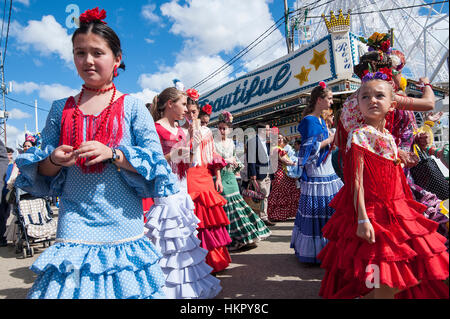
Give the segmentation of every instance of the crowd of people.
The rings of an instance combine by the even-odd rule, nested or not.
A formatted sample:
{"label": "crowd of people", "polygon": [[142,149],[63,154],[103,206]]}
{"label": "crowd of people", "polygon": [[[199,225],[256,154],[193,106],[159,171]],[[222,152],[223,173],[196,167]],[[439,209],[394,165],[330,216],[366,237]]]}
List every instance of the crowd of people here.
{"label": "crowd of people", "polygon": [[[36,196],[59,196],[60,202],[57,237],[55,243],[41,254],[30,268],[39,275],[27,295],[31,298],[215,298],[223,288],[215,274],[226,269],[232,261],[229,251],[256,247],[258,242],[269,237],[274,223],[295,218],[290,246],[300,262],[320,265],[325,271],[319,295],[326,298],[448,298],[448,236],[447,221],[439,211],[440,200],[414,183],[409,171],[416,161],[411,151],[415,121],[413,111],[429,111],[434,108],[433,91],[427,78],[422,78],[423,96],[417,99],[404,96],[399,85],[404,58],[400,52],[391,50],[380,55],[377,47],[362,57],[354,72],[363,80],[360,89],[347,99],[339,116],[334,119],[330,109],[333,103],[333,92],[322,82],[312,90],[309,103],[304,110],[298,128],[301,137],[290,146],[286,137],[264,123],[257,124],[257,134],[245,141],[245,161],[240,161],[232,138],[233,116],[228,112],[220,113],[217,125],[218,139],[208,126],[212,110],[209,104],[200,107],[198,91],[167,87],[148,104],[118,90],[114,84],[119,68],[124,69],[120,40],[111,27],[104,23],[106,13],[95,8],[80,15],[80,26],[72,36],[75,67],[84,83],[78,95],[54,102],[48,116],[40,147],[32,147],[18,157],[14,165],[18,170],[14,185]],[[419,145],[448,162],[448,150],[429,149],[426,135],[418,135]],[[367,286],[368,267],[379,267],[379,286]],[[239,172],[243,182],[238,183]]]}

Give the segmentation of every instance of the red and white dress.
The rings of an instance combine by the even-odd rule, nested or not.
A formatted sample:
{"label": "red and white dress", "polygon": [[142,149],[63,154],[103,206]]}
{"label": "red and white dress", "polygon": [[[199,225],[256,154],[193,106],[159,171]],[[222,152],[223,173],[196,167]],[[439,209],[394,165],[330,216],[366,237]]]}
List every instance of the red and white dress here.
{"label": "red and white dress", "polygon": [[[426,207],[414,200],[397,156],[397,149],[394,139],[386,129],[384,133],[379,132],[369,125],[362,125],[349,135],[344,167],[345,184],[329,205],[336,211],[322,230],[324,237],[330,241],[317,257],[322,261],[321,267],[326,270],[319,294],[325,298],[355,298],[368,294],[377,283],[402,290],[395,298],[449,298],[448,286],[443,282],[449,275],[449,257],[445,244],[446,238],[436,232],[438,224],[426,218],[422,214]],[[356,177],[362,180],[366,211],[375,232],[375,243],[371,244],[356,236],[357,225],[357,213],[353,202]],[[373,282],[377,277],[379,282]]]}
{"label": "red and white dress", "polygon": [[[285,165],[278,159],[278,167],[271,184],[271,191],[268,200],[268,208],[267,212],[270,221],[283,221],[289,218],[295,218],[298,210],[300,195],[300,189],[297,188],[296,183],[296,179],[287,176]],[[279,157],[280,159],[288,153],[279,147],[277,149]]]}
{"label": "red and white dress", "polygon": [[226,199],[217,192],[213,181],[212,172],[216,169],[220,169],[226,166],[226,164],[222,157],[215,152],[214,142],[212,133],[210,129],[206,127],[201,127],[194,132],[192,140],[193,152],[193,165],[188,169],[187,176],[187,182],[188,192],[194,202],[195,208],[195,212],[200,221],[198,225],[198,237],[201,241],[201,247],[207,249],[206,263],[214,268],[213,272],[218,272],[226,269],[231,261],[229,253],[226,246],[230,244],[231,240],[226,227],[230,222],[222,206],[227,203]]}

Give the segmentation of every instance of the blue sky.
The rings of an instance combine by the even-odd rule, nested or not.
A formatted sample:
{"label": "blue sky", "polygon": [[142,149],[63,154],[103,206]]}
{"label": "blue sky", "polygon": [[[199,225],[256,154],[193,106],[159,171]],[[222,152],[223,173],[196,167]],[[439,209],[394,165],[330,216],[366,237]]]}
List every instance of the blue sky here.
{"label": "blue sky", "polygon": [[[179,1],[124,1],[110,0],[106,1],[78,0],[65,1],[43,0],[14,0],[13,5],[5,65],[5,79],[7,84],[13,82],[13,90],[8,97],[34,106],[34,100],[38,100],[38,128],[42,131],[52,100],[78,92],[82,83],[76,72],[72,62],[70,37],[75,29],[66,24],[67,17],[74,11],[65,12],[70,4],[78,6],[81,13],[88,9],[96,7],[104,8],[107,12],[106,22],[116,31],[122,42],[126,71],[121,73],[115,83],[122,92],[135,93],[140,97],[147,100],[157,92],[172,84],[173,78],[180,78],[187,86],[192,85],[207,75],[252,41],[283,15],[284,6],[282,1],[250,1],[254,4],[239,3],[243,1],[231,0],[214,8],[212,1],[207,0]],[[25,125],[30,132],[35,132],[34,108],[6,99],[7,111],[12,113],[7,122],[8,146],[15,146],[23,141],[22,137]],[[269,61],[281,54],[286,54],[281,29],[272,37],[278,41],[278,53],[264,61]],[[2,45],[4,49],[10,1],[6,1],[6,12]],[[231,17],[242,14],[241,25],[232,25]],[[243,35],[232,39],[240,26]],[[223,34],[215,40],[212,32],[220,34],[220,30]],[[223,20],[216,24],[218,14]],[[195,29],[191,32],[189,25]]]}
{"label": "blue sky", "polygon": [[[171,85],[174,78],[179,78],[188,88],[204,78],[253,41],[283,16],[284,0],[133,0],[129,1],[107,0],[100,1],[84,0],[57,1],[53,0],[14,0],[12,12],[5,65],[5,79],[7,84],[13,82],[13,90],[7,97],[32,105],[38,100],[38,128],[42,131],[52,101],[78,93],[82,83],[75,70],[72,60],[71,36],[75,29],[65,22],[73,11],[67,12],[68,6],[75,5],[80,9],[80,13],[97,6],[107,11],[106,21],[117,33],[121,40],[127,70],[116,79],[116,85],[123,92],[133,94],[148,103],[157,92]],[[284,24],[236,64],[199,89],[201,94],[217,86],[218,81],[227,81],[287,54],[284,37]],[[8,146],[14,146],[23,142],[25,125],[30,132],[35,132],[34,108],[6,99],[7,111],[12,113],[7,122]],[[4,51],[10,0],[6,0],[6,9],[1,49]],[[0,21],[3,16],[3,4],[0,0]],[[288,0],[290,8],[294,7],[295,0]]]}

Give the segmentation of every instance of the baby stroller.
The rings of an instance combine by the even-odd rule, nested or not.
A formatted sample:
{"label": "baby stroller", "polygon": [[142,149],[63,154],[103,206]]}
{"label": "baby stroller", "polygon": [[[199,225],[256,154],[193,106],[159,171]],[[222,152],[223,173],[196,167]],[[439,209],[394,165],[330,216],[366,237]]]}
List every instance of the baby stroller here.
{"label": "baby stroller", "polygon": [[16,253],[23,253],[23,258],[32,257],[34,254],[34,249],[30,244],[42,242],[44,248],[51,246],[51,240],[54,240],[56,236],[57,223],[53,216],[48,199],[35,197],[17,187],[15,189],[15,201],[13,213],[16,217],[17,233],[15,244],[16,248]]}

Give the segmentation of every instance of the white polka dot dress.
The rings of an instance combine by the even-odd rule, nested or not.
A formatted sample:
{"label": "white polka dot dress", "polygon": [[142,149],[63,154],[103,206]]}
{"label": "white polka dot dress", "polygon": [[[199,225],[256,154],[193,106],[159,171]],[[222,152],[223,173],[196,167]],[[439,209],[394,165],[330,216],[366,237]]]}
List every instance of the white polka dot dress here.
{"label": "white polka dot dress", "polygon": [[124,114],[123,126],[124,134],[119,148],[138,173],[134,173],[123,169],[118,171],[114,164],[106,164],[103,173],[84,174],[78,166],[63,169],[53,178],[41,176],[38,172],[38,163],[48,157],[59,144],[59,139],[62,113],[66,100],[54,101],[42,134],[43,141],[42,148],[19,156],[17,163],[21,173],[17,180],[17,186],[36,196],[60,196],[60,204],[57,237],[56,243],[41,254],[30,268],[39,275],[28,294],[28,298],[111,299],[142,298],[165,298],[163,287],[165,283],[165,277],[159,264],[162,255],[144,234],[142,197],[162,198],[179,192],[175,177],[162,154],[162,150],[152,118],[142,102],[127,95],[123,100]]}

